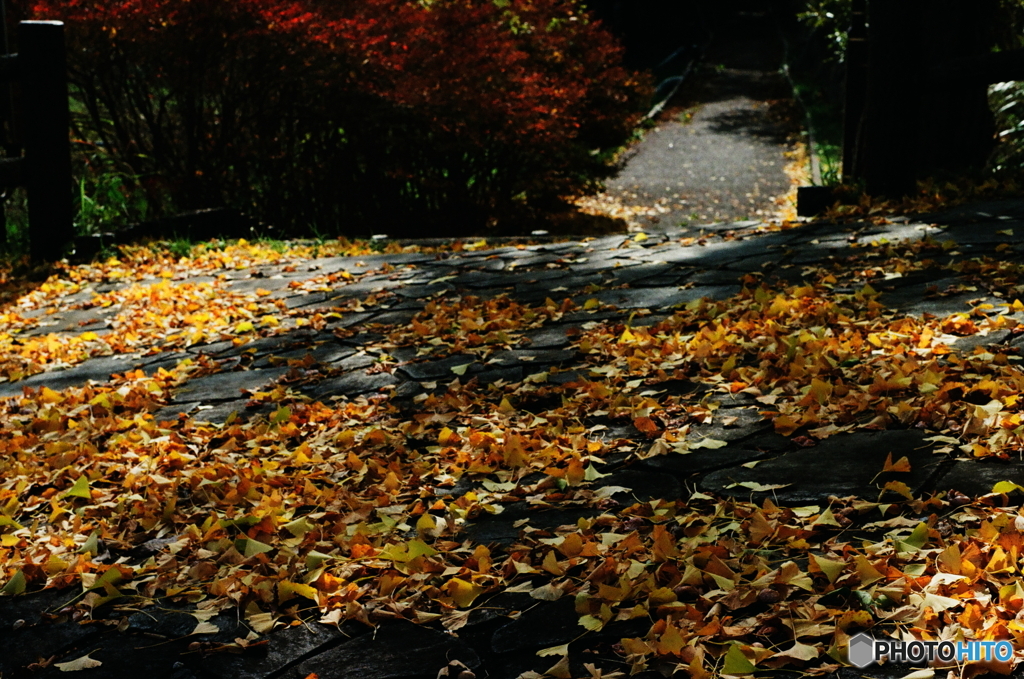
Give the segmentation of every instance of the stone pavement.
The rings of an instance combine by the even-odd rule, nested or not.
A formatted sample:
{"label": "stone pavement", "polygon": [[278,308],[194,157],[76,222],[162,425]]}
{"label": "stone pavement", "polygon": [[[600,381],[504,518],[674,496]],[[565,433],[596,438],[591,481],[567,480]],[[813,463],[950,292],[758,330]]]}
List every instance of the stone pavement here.
{"label": "stone pavement", "polygon": [[[749,273],[799,282],[811,267],[865,252],[864,243],[929,237],[960,244],[943,256],[950,260],[992,253],[1003,242],[1000,258],[1024,260],[1024,243],[1007,233],[1024,234],[1024,201],[969,205],[919,219],[883,225],[814,223],[783,231],[770,231],[751,221],[652,232],[645,241],[619,235],[592,240],[441,254],[403,254],[311,260],[302,267],[269,266],[230,273],[229,289],[268,289],[293,308],[326,310],[377,293],[379,304],[339,315],[326,330],[296,329],[238,347],[229,342],[195,346],[182,353],[97,357],[71,368],[0,385],[0,396],[18,395],[24,386],[64,388],[136,368],[150,371],[199,354],[219,363],[220,371],[185,383],[157,417],[171,420],[181,412],[216,424],[231,416],[258,417],[263,411],[249,408],[246,392],[267,387],[287,373],[284,360],[308,357],[307,365],[335,371],[330,378],[303,388],[315,399],[346,398],[390,392],[393,400],[411,399],[453,378],[452,367],[482,385],[499,380],[513,382],[544,370],[554,379],[567,380],[589,369],[570,340],[573,332],[596,320],[634,316],[634,325],[665,317],[674,307],[701,297],[724,299],[740,290],[739,279]],[[355,623],[336,628],[311,623],[272,633],[265,647],[242,655],[198,653],[190,636],[196,620],[177,605],[146,608],[119,620],[77,624],[63,607],[75,594],[52,591],[0,601],[0,677],[57,675],[55,667],[27,669],[41,658],[74,659],[89,651],[105,661],[83,677],[261,678],[382,679],[433,677],[451,660],[460,660],[480,677],[509,678],[553,664],[535,656],[537,649],[570,642],[581,635],[571,599],[540,603],[521,593],[503,593],[472,613],[468,625],[454,634],[398,622],[382,625],[375,633]],[[636,499],[685,497],[694,490],[794,505],[824,502],[832,495],[878,496],[877,471],[888,454],[910,457],[913,473],[901,477],[916,493],[953,488],[970,495],[986,493],[997,480],[1024,481],[1024,462],[960,460],[934,453],[921,430],[893,430],[835,435],[808,449],[774,433],[749,400],[721,394],[717,419],[731,423],[710,425],[700,434],[728,441],[727,448],[652,458],[628,465],[610,460],[597,484],[629,488]],[[580,305],[591,298],[613,306],[571,312],[527,336],[530,341],[481,363],[472,355],[437,355],[399,348],[392,352],[399,365],[393,372],[376,370],[372,344],[382,339],[382,325],[404,325],[429,302],[468,294],[488,299],[503,295],[526,303],[570,297]],[[957,284],[948,271],[935,270],[884,281],[882,302],[911,314],[964,312],[979,302],[971,291],[931,299],[927,291]],[[540,528],[575,522],[585,512],[557,511],[534,513],[514,506],[503,513],[469,522],[465,535],[477,542],[506,545],[515,538],[524,515]],[[105,321],[116,309],[67,310],[67,306],[92,295],[86,290],[49,313],[43,332],[109,331]],[[221,631],[200,637],[202,643],[228,642],[248,632],[233,615],[222,614],[210,621]],[[289,284],[341,270],[366,276],[309,293]],[[598,645],[647,631],[629,629],[633,622],[613,623],[586,641]],[[1011,344],[1020,340],[1010,334],[969,339],[956,349],[970,350],[980,342]],[[752,492],[743,482],[790,484],[769,492]],[[334,331],[340,327],[356,331],[340,340]]]}

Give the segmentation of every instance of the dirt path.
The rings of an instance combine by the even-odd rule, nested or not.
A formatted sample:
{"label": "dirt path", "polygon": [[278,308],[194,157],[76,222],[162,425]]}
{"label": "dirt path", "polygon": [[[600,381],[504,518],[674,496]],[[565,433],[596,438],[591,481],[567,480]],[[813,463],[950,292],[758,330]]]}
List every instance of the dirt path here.
{"label": "dirt path", "polygon": [[705,14],[704,21],[711,37],[703,61],[658,118],[658,124],[628,153],[622,172],[608,183],[608,197],[643,213],[633,223],[648,229],[670,228],[682,225],[766,218],[779,211],[774,199],[789,192],[790,182],[784,171],[794,135],[799,129],[799,118],[788,84],[780,71],[784,51],[771,14],[752,3],[736,4]]}

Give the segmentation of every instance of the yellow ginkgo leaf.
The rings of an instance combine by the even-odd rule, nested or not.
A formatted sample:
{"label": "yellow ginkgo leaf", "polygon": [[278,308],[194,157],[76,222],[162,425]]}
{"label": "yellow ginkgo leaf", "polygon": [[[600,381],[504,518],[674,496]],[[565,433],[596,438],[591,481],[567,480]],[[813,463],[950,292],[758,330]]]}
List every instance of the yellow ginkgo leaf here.
{"label": "yellow ginkgo leaf", "polygon": [[446,585],[446,590],[456,605],[461,608],[465,608],[471,606],[478,596],[480,596],[486,589],[460,578],[452,578]]}
{"label": "yellow ginkgo leaf", "polygon": [[83,475],[78,478],[73,486],[64,495],[64,497],[75,497],[92,500],[92,498],[88,478]]}

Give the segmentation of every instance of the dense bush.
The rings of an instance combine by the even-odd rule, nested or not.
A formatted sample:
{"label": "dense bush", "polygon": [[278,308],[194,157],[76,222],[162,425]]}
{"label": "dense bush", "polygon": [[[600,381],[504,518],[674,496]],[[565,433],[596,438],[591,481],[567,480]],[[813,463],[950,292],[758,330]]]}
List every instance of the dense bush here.
{"label": "dense bush", "polygon": [[382,230],[394,234],[423,234],[425,229],[459,232],[494,226],[504,217],[528,214],[531,206],[590,189],[606,170],[600,151],[623,143],[630,133],[645,89],[641,80],[621,67],[618,44],[572,0],[366,0],[38,0],[24,8],[31,17],[68,20],[76,133],[141,177],[155,205],[168,196],[179,209],[228,204],[246,209],[273,224],[331,232]]}

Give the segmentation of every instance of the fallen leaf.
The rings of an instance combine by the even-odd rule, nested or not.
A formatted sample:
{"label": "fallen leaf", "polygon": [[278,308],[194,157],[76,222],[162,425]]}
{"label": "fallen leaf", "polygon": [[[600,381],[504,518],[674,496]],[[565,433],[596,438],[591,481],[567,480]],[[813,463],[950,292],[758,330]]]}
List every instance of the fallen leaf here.
{"label": "fallen leaf", "polygon": [[727,446],[729,442],[710,438],[705,438],[695,442],[688,443],[691,450],[702,449],[719,449]]}
{"label": "fallen leaf", "polygon": [[76,497],[92,500],[88,478],[84,476],[80,476],[69,490],[65,493],[64,497]]}
{"label": "fallen leaf", "polygon": [[764,484],[757,482],[738,482],[726,486],[727,488],[738,487],[743,487],[755,492],[766,492],[788,487],[793,484]]}
{"label": "fallen leaf", "polygon": [[743,653],[738,643],[731,643],[724,657],[724,662],[721,669],[722,675],[739,676],[752,674],[756,669],[754,665]]}
{"label": "fallen leaf", "polygon": [[799,642],[795,642],[793,646],[772,656],[773,658],[783,657],[792,658],[799,661],[808,662],[816,659],[820,656],[820,651],[817,647]]}
{"label": "fallen leaf", "polygon": [[471,606],[478,596],[480,596],[486,589],[460,578],[452,578],[447,584],[446,588],[456,605],[461,608],[465,608]]}
{"label": "fallen leaf", "polygon": [[190,634],[190,635],[205,634],[216,634],[220,632],[220,629],[214,624],[210,622],[200,621]]}
{"label": "fallen leaf", "polygon": [[552,677],[555,679],[572,679],[568,655],[558,661],[555,665],[545,671],[545,675]]}
{"label": "fallen leaf", "polygon": [[569,644],[567,643],[557,646],[555,646],[542,649],[536,652],[536,656],[545,657],[558,655],[563,656],[567,656],[569,652]]}
{"label": "fallen leaf", "polygon": [[901,679],[933,679],[935,672],[933,669],[921,669],[909,673],[899,678]]}
{"label": "fallen leaf", "polygon": [[75,660],[63,663],[56,663],[53,665],[62,672],[73,672],[98,667],[102,665],[102,661],[93,659],[87,654]]}

